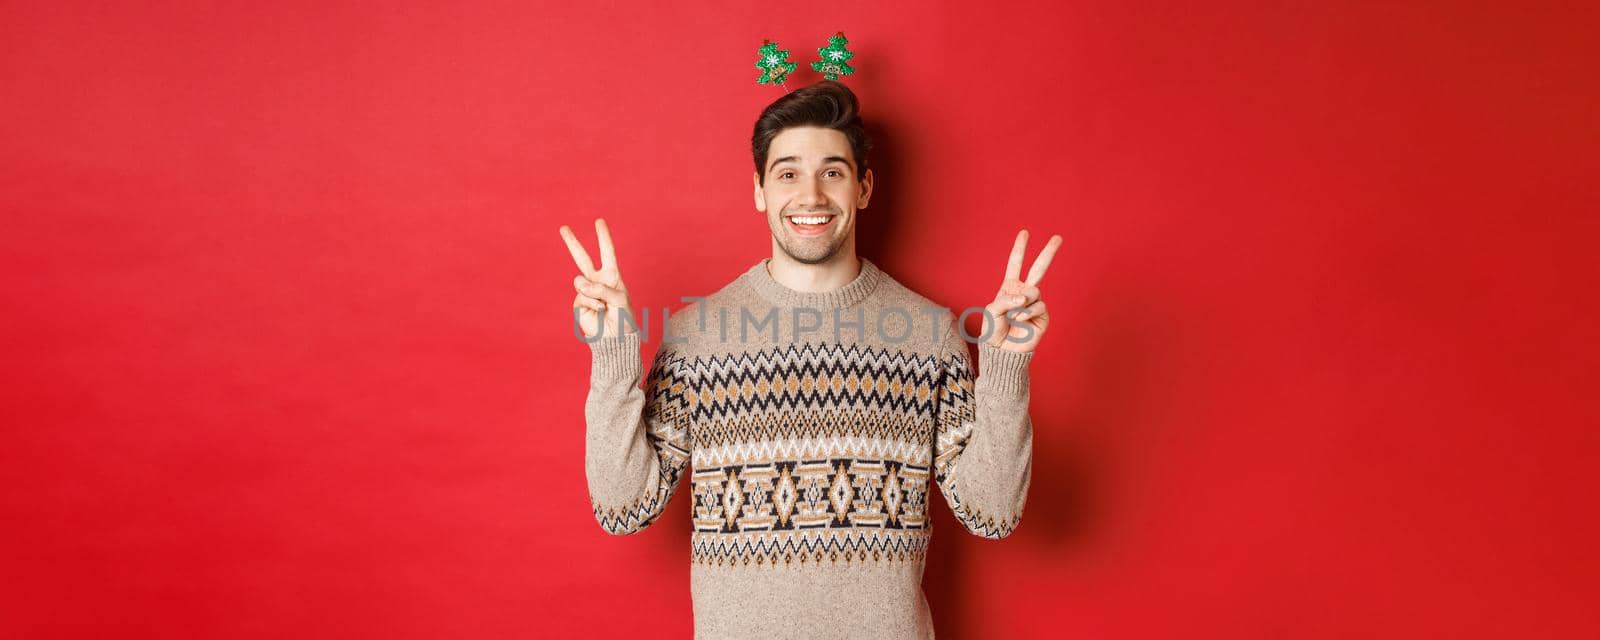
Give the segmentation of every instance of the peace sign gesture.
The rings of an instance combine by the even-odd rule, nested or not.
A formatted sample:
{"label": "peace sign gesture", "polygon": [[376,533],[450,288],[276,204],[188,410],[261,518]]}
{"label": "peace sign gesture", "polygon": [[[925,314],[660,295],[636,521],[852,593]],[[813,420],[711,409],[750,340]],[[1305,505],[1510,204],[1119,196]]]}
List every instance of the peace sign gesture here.
{"label": "peace sign gesture", "polygon": [[[1025,279],[1020,275],[1029,233],[1023,230],[1018,233],[1009,257],[1003,282],[994,300],[986,308],[987,313],[984,323],[983,334],[989,335],[988,344],[1006,351],[1029,353],[1035,349],[1049,323],[1049,316],[1037,285],[1045,274],[1062,239],[1059,235],[1053,235],[1031,266]],[[1022,309],[1008,317],[1007,313],[1014,309]]]}
{"label": "peace sign gesture", "polygon": [[[562,225],[559,231],[581,274],[573,280],[577,293],[572,306],[578,313],[579,326],[587,338],[601,334],[611,336],[634,332],[627,289],[621,278],[609,230],[603,219],[596,219],[594,224],[598,236],[601,264],[597,270],[589,255],[568,226]],[[631,322],[621,322],[625,313]]]}

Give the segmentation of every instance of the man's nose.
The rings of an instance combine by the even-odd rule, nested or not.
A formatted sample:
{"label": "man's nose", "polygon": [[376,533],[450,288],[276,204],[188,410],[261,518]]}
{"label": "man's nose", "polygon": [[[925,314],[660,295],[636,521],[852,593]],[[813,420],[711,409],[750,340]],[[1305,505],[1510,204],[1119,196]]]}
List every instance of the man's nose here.
{"label": "man's nose", "polygon": [[802,204],[811,205],[818,205],[827,203],[823,191],[822,186],[817,179],[806,180],[801,190],[800,196]]}

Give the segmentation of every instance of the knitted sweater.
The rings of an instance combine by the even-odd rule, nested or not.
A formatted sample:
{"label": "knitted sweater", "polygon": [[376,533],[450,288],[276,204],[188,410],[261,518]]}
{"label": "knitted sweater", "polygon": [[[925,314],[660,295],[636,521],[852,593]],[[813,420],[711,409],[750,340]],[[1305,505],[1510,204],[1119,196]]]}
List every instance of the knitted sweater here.
{"label": "knitted sweater", "polygon": [[1032,428],[1028,410],[1030,356],[979,344],[976,378],[954,313],[907,289],[865,258],[853,282],[825,293],[797,292],[772,279],[765,259],[718,291],[670,315],[662,340],[646,377],[642,375],[641,332],[603,336],[591,343],[591,386],[586,405],[586,471],[593,512],[604,531],[619,535],[637,533],[656,521],[679,487],[687,465],[692,508],[691,587],[696,638],[931,638],[933,622],[920,584],[932,527],[927,508],[935,483],[958,521],[973,535],[999,539],[1011,534],[1020,519],[1030,481]]}

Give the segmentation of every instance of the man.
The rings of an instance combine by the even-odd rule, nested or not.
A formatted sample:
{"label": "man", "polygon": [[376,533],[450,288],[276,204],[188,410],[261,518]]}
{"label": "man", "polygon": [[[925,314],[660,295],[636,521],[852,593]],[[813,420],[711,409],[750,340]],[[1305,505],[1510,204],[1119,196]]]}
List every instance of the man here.
{"label": "man", "polygon": [[1061,239],[1053,236],[1025,276],[1021,275],[1027,232],[1018,233],[999,291],[985,310],[977,378],[972,374],[965,333],[954,313],[909,290],[856,253],[855,223],[873,195],[868,142],[852,92],[838,82],[824,81],[780,97],[762,112],[753,134],[755,204],[770,226],[773,253],[722,288],[673,314],[641,391],[641,341],[606,224],[595,221],[601,260],[598,268],[567,226],[559,229],[580,270],[573,310],[593,356],[587,404],[586,469],[592,507],[601,527],[613,534],[635,534],[656,520],[678,487],[685,465],[690,467],[693,518],[691,583],[696,638],[928,638],[934,631],[920,584],[930,532],[928,497],[934,483],[967,531],[990,539],[1008,536],[1020,520],[1032,471],[1028,364],[1050,318],[1037,287]]}

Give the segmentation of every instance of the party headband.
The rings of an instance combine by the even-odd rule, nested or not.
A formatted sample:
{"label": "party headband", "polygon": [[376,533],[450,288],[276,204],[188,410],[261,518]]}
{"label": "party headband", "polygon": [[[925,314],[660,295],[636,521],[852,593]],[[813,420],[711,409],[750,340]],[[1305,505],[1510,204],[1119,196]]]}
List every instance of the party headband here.
{"label": "party headband", "polygon": [[[853,74],[856,70],[847,63],[855,54],[846,48],[848,41],[841,31],[829,38],[827,45],[818,49],[819,60],[811,65],[812,69],[820,73],[828,80],[837,80],[840,76]],[[763,72],[756,81],[760,84],[781,84],[787,92],[786,78],[797,68],[796,63],[788,61],[789,51],[777,48],[777,44],[769,40],[764,40],[758,52],[759,58],[755,66]]]}

